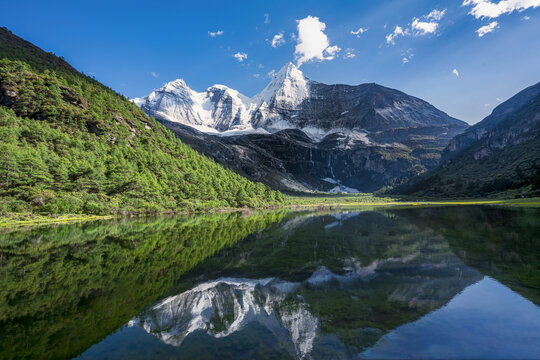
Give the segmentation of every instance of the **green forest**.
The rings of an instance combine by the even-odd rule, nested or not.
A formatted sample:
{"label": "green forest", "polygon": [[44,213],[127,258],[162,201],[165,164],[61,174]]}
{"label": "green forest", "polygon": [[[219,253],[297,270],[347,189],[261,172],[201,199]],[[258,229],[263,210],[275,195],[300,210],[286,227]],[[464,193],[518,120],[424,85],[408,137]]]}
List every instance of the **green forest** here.
{"label": "green forest", "polygon": [[200,154],[181,142],[170,132],[126,98],[87,76],[78,72],[62,59],[44,51],[17,37],[4,28],[0,28],[0,213],[78,214],[101,214],[200,211],[226,207],[263,207],[283,203],[284,196],[262,184],[249,181]]}

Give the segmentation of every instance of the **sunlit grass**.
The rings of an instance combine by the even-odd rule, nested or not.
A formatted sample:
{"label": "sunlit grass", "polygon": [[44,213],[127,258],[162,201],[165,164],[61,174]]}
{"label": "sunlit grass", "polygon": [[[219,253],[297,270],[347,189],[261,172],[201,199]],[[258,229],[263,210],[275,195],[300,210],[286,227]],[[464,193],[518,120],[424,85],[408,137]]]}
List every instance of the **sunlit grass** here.
{"label": "sunlit grass", "polygon": [[[361,207],[366,210],[381,207],[413,207],[446,206],[485,205],[520,207],[540,207],[540,198],[510,199],[486,199],[426,200],[397,197],[382,197],[367,193],[360,194],[312,194],[287,196],[284,205],[276,207],[290,210],[301,209],[331,208],[342,209]],[[92,221],[110,219],[122,216],[118,215],[106,215],[102,216],[78,214],[66,215],[43,215],[31,213],[8,213],[0,216],[0,228],[10,228],[22,226],[32,226],[46,224]],[[219,208],[213,209],[212,213],[244,211],[250,209],[244,208]]]}
{"label": "sunlit grass", "polygon": [[46,224],[57,223],[64,223],[85,221],[89,221],[110,219],[114,217],[114,215],[97,216],[98,215],[72,215],[50,216],[46,216],[37,214],[25,213],[15,213],[0,217],[0,228],[9,228],[19,226],[26,226]]}
{"label": "sunlit grass", "polygon": [[287,206],[292,207],[332,206],[348,207],[353,206],[435,206],[458,205],[500,205],[524,207],[540,207],[540,198],[510,199],[463,199],[449,200],[415,199],[400,197],[382,197],[371,194],[338,194],[334,195],[326,194],[322,194],[289,196],[286,201]]}

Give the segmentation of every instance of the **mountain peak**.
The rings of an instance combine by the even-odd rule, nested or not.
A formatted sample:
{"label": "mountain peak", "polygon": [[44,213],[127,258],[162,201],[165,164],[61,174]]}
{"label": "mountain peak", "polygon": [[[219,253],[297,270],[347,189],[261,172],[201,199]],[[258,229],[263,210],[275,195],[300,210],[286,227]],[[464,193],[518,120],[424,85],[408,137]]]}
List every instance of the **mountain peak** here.
{"label": "mountain peak", "polygon": [[179,79],[174,80],[166,84],[165,87],[169,87],[180,88],[188,88],[187,84],[186,83],[183,79],[179,78]]}
{"label": "mountain peak", "polygon": [[254,97],[254,100],[259,106],[265,102],[269,104],[276,100],[280,101],[284,101],[294,106],[300,104],[304,99],[308,97],[309,92],[310,80],[306,78],[303,74],[292,62],[288,62],[278,71],[263,91]]}
{"label": "mountain peak", "polygon": [[296,67],[292,62],[288,62],[278,71],[274,77],[274,79],[284,80],[285,79],[301,79],[305,80],[305,78],[301,70]]}
{"label": "mountain peak", "polygon": [[314,139],[337,129],[376,131],[410,127],[439,125],[450,126],[460,129],[467,127],[465,123],[450,117],[426,102],[397,90],[372,83],[353,86],[347,85],[327,85],[308,79],[295,64],[288,62],[283,65],[264,89],[253,97],[249,98],[226,86],[217,84],[200,93],[189,89],[181,79],[177,79],[156,92],[135,102],[151,115],[165,117],[187,125],[202,126],[222,132],[231,130],[259,128],[271,132],[292,128],[303,129],[319,129],[309,134]]}
{"label": "mountain peak", "polygon": [[295,65],[295,64],[291,62],[286,62],[279,71],[280,72],[286,71],[290,71],[294,69],[298,69]]}

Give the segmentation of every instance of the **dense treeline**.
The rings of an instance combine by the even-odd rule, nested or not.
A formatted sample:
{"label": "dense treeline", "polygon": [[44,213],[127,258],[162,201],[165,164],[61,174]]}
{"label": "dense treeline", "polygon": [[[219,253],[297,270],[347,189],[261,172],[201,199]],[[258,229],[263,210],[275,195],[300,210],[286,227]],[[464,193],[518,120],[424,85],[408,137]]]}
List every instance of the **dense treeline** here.
{"label": "dense treeline", "polygon": [[78,72],[61,59],[43,51],[15,36],[5,29],[0,29],[0,212],[37,212],[50,214],[73,213],[102,214],[129,211],[136,212],[198,210],[220,207],[257,207],[283,202],[283,195],[261,184],[251,182],[205,157],[179,141],[175,136],[125,98],[92,79]]}

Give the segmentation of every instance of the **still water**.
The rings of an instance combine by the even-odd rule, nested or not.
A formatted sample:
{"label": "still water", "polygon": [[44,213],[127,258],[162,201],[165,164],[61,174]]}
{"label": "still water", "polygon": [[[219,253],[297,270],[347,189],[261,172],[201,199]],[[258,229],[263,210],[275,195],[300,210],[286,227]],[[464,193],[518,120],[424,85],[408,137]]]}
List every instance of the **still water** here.
{"label": "still water", "polygon": [[367,211],[224,214],[208,216],[100,222],[29,229],[0,233],[0,358],[157,359],[371,359],[403,358],[452,359],[540,359],[540,209],[518,209],[487,207],[437,207]]}

